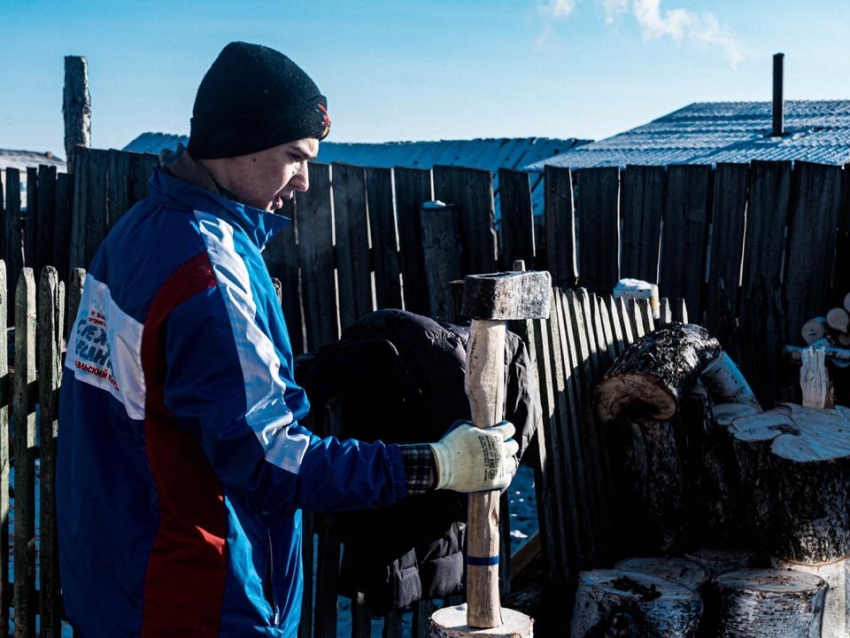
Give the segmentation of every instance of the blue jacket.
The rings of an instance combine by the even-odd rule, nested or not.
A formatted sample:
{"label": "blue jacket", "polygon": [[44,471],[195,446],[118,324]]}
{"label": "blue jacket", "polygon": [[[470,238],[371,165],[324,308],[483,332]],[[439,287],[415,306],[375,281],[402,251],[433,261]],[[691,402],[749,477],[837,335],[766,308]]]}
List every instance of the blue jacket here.
{"label": "blue jacket", "polygon": [[69,620],[85,638],[137,636],[255,636],[296,637],[303,591],[301,510],[320,512],[376,507],[392,503],[408,493],[399,446],[317,437],[298,423],[310,410],[306,393],[294,382],[291,346],[278,299],[259,250],[289,220],[229,200],[156,167],[150,181],[150,193],[115,225],[93,259],[68,345],[61,390],[56,491],[63,600]]}

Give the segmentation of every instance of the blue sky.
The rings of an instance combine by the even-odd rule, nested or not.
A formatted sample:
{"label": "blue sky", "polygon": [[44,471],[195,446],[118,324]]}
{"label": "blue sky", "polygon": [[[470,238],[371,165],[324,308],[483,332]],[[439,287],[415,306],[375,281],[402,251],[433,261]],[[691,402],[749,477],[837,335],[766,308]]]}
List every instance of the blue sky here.
{"label": "blue sky", "polygon": [[355,142],[523,137],[603,139],[698,101],[771,101],[773,54],[785,53],[785,99],[850,99],[850,53],[846,31],[850,21],[850,1],[835,0],[365,0],[0,0],[0,148],[53,151],[64,157],[62,102],[65,55],[87,57],[92,101],[92,143],[96,148],[120,148],[145,131],[187,134],[195,91],[204,72],[223,46],[233,40],[256,42],[280,49],[306,69],[327,96],[333,125],[329,141]]}

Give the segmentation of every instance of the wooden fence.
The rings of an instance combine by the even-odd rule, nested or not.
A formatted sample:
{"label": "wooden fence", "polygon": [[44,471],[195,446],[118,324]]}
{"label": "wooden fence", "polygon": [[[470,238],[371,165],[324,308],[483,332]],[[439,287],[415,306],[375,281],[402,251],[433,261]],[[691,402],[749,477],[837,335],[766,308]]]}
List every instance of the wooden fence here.
{"label": "wooden fence", "polygon": [[[513,170],[500,173],[501,220],[495,225],[491,173],[464,168],[386,169],[314,164],[310,168],[311,189],[286,206],[295,221],[263,253],[271,273],[281,284],[281,297],[296,353],[308,351],[338,338],[341,328],[371,309],[394,307],[455,321],[451,282],[471,273],[508,269],[519,258],[531,269],[547,269],[553,274],[555,311],[549,321],[513,326],[535,350],[545,421],[538,447],[540,528],[551,590],[568,588],[578,569],[603,562],[612,552],[604,445],[595,428],[587,393],[616,353],[652,326],[644,307],[612,300],[609,293],[621,276],[657,281],[661,292],[721,340],[765,405],[781,394],[785,344],[797,342],[802,321],[822,313],[849,290],[847,173],[841,166],[755,162],[749,165],[630,167],[623,169],[545,169],[545,216],[533,219],[528,174]],[[57,635],[61,606],[57,592],[50,484],[61,339],[72,311],[63,314],[63,286],[78,292],[81,274],[103,236],[132,203],[144,195],[153,156],[80,149],[73,178],[44,167],[27,171],[26,214],[21,217],[20,174],[7,169],[0,192],[0,250],[9,282],[18,282],[13,304],[0,286],[0,321],[15,326],[14,369],[7,369],[7,343],[0,352],[0,428],[14,414],[15,465],[14,542],[16,565],[12,590],[5,553],[0,561],[2,597],[1,636],[14,602],[16,635],[28,636],[39,612],[43,635]],[[309,611],[328,610],[336,599],[331,585],[318,587],[314,606],[306,610],[302,636],[333,636],[337,629],[323,616],[310,617]],[[0,466],[0,542],[9,537],[9,461]],[[40,471],[41,524],[38,542],[34,541],[35,469]],[[331,566],[335,547],[330,535],[321,536]],[[397,617],[387,619],[388,636],[401,635]],[[307,561],[320,560],[320,574],[330,574],[322,556],[308,551]],[[34,273],[40,273],[38,303],[34,291]],[[428,626],[420,609],[418,627]],[[1,456],[8,437],[0,435]]]}

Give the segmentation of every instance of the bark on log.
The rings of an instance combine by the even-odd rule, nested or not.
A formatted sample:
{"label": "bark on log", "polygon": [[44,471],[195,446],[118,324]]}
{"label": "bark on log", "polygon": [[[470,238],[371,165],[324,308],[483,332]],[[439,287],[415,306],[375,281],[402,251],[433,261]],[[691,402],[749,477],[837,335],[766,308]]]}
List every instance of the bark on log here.
{"label": "bark on log", "polygon": [[844,558],[833,562],[809,565],[773,558],[770,565],[775,569],[794,570],[816,575],[826,581],[828,588],[826,593],[821,638],[846,638],[850,633],[850,601],[848,589],[848,573],[850,573],[850,559]]}
{"label": "bark on log", "polygon": [[811,574],[779,570],[765,569],[730,572],[713,579],[706,605],[706,618],[717,624],[707,629],[707,635],[719,638],[819,638],[824,608],[824,601],[827,585],[823,579]]}
{"label": "bark on log", "polygon": [[700,379],[707,389],[713,401],[718,404],[726,403],[749,404],[762,408],[750,386],[737,366],[725,351],[721,351],[712,361],[707,364],[701,374]]}
{"label": "bark on log", "polygon": [[531,638],[533,634],[533,619],[518,611],[502,607],[502,624],[492,628],[474,628],[467,625],[467,604],[462,604],[456,606],[443,608],[436,611],[431,615],[431,627],[430,638],[464,638],[472,636],[486,636],[490,638],[502,636],[506,638]]}
{"label": "bark on log", "polygon": [[570,638],[586,638],[608,636],[629,636],[677,638],[690,638],[696,635],[703,612],[703,603],[698,593],[682,585],[657,577],[641,573],[615,569],[598,569],[580,572],[575,605],[571,622]]}
{"label": "bark on log", "polygon": [[685,475],[684,458],[677,436],[677,420],[653,422],[628,421],[624,426],[623,435],[622,475],[618,482],[617,491],[623,525],[630,525],[628,533],[623,535],[623,550],[629,553],[652,554],[671,554],[683,551],[691,536],[689,495],[690,485]]}
{"label": "bark on log", "polygon": [[749,498],[760,544],[770,556],[808,564],[830,562],[850,555],[850,420],[839,411],[830,409],[813,409],[794,404],[782,404],[770,411],[734,419],[729,427],[743,485],[751,486]]}
{"label": "bark on log", "polygon": [[699,593],[708,582],[711,576],[706,568],[693,560],[677,557],[633,557],[617,562],[614,569],[626,571],[637,572],[660,578],[679,584]]}
{"label": "bark on log", "polygon": [[596,387],[594,393],[594,406],[596,413],[603,422],[612,422],[622,414],[636,420],[648,420],[663,421],[672,418],[678,411],[680,398],[692,388],[702,371],[720,352],[720,343],[700,326],[675,322],[650,332],[632,344],[617,358]]}

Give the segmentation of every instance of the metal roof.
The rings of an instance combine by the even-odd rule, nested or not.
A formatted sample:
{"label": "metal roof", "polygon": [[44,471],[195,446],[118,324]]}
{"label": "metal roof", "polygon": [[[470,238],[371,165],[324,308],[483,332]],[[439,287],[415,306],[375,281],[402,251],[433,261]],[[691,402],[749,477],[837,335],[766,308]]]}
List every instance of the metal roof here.
{"label": "metal roof", "polygon": [[599,141],[572,149],[560,155],[529,165],[527,170],[540,170],[547,165],[573,168],[639,165],[745,163],[755,160],[803,161],[840,165],[850,162],[850,100],[801,101],[784,101],[782,137],[772,137],[773,119],[773,102],[716,102],[694,103],[642,126]]}
{"label": "metal roof", "polygon": [[66,172],[66,162],[62,159],[57,157],[51,153],[47,153],[22,150],[10,150],[0,149],[0,170],[11,168],[25,172],[28,167],[38,167],[39,165],[56,166],[58,172]]}

